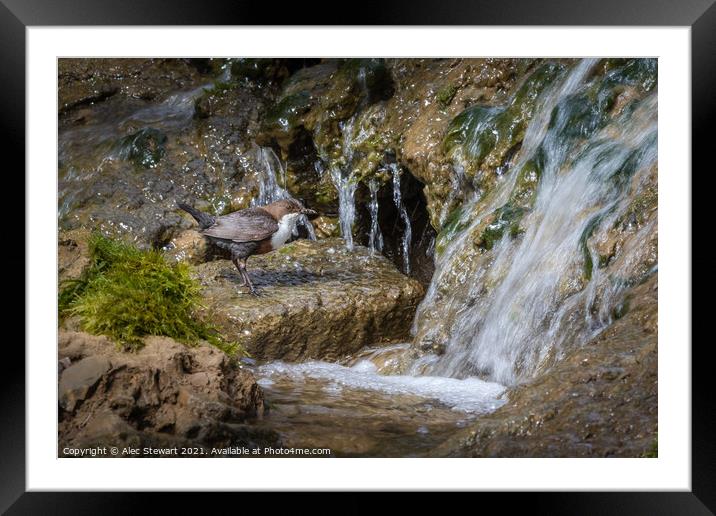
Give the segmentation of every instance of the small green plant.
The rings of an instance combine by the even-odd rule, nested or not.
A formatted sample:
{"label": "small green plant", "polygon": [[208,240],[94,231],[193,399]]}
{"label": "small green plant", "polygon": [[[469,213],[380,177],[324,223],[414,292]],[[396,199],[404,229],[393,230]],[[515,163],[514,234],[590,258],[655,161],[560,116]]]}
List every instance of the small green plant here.
{"label": "small green plant", "polygon": [[187,344],[193,344],[202,339],[233,355],[243,351],[237,343],[226,342],[211,325],[196,316],[196,311],[200,304],[199,285],[189,276],[189,267],[185,264],[169,265],[159,250],[143,251],[125,243],[94,234],[89,240],[90,266],[79,279],[65,282],[61,285],[58,303],[60,316],[78,316],[83,330],[93,334],[105,335],[113,339],[123,348],[137,350],[143,345],[143,336],[160,335],[170,337]]}
{"label": "small green plant", "polygon": [[450,105],[458,90],[458,86],[455,84],[450,84],[439,90],[436,96],[436,99],[441,107],[446,108]]}

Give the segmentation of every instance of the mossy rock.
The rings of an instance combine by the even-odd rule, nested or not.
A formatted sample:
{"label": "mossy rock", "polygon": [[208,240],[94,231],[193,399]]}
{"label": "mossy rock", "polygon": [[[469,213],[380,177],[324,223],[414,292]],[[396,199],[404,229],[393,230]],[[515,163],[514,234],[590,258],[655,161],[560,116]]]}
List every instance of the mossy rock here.
{"label": "mossy rock", "polygon": [[135,350],[142,347],[144,336],[159,335],[170,337],[187,344],[195,344],[200,340],[205,340],[230,353],[236,353],[241,349],[235,344],[223,340],[209,324],[195,315],[200,303],[200,287],[191,277],[189,266],[183,263],[168,264],[162,253],[156,250],[144,251],[118,240],[112,240],[98,234],[93,234],[88,241],[90,264],[79,278],[63,282],[60,286],[58,306],[61,317],[78,317],[81,329],[89,333],[108,336],[121,347]]}
{"label": "mossy rock", "polygon": [[288,76],[288,71],[286,67],[280,59],[266,58],[239,58],[231,60],[231,73],[232,79],[240,80],[261,81],[280,81],[284,79]]}
{"label": "mossy rock", "polygon": [[555,63],[545,63],[537,68],[514,93],[508,104],[501,106],[476,105],[466,109],[452,120],[448,128],[443,144],[446,153],[462,160],[468,172],[473,176],[478,169],[485,167],[495,169],[504,163],[506,155],[522,141],[528,124],[532,117],[540,94],[564,71],[564,65]]}
{"label": "mossy rock", "polygon": [[123,138],[118,145],[118,153],[121,158],[132,162],[135,166],[147,169],[156,167],[159,162],[165,153],[165,145],[167,141],[167,136],[159,130],[152,128],[144,128]]}
{"label": "mossy rock", "polygon": [[509,235],[513,238],[517,237],[522,231],[520,230],[519,223],[526,211],[523,207],[515,206],[508,203],[494,211],[490,216],[491,221],[483,230],[476,242],[476,245],[483,250],[491,250],[494,246],[503,236],[506,230],[509,230]]}
{"label": "mossy rock", "polygon": [[605,73],[605,79],[608,84],[615,85],[619,84],[633,86],[640,88],[644,92],[649,92],[657,85],[658,73],[658,60],[653,58],[637,58],[625,59],[605,59],[602,63],[602,67]]}
{"label": "mossy rock", "polygon": [[436,99],[439,105],[444,108],[448,107],[452,101],[456,94],[459,88],[457,84],[449,84],[436,93]]}
{"label": "mossy rock", "polygon": [[435,249],[438,256],[442,254],[448,245],[453,239],[455,236],[468,228],[470,223],[466,216],[466,207],[462,205],[453,209],[448,215],[444,224],[437,235]]}
{"label": "mossy rock", "polygon": [[302,124],[302,115],[308,111],[312,106],[313,100],[309,92],[302,91],[283,98],[266,112],[263,124],[265,129],[272,130],[279,130],[284,132],[288,132]]}

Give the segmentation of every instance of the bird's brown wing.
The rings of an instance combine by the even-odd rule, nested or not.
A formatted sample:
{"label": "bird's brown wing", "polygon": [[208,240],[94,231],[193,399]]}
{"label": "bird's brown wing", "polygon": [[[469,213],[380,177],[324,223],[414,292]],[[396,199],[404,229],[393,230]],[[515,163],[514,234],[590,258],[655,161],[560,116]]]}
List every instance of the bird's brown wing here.
{"label": "bird's brown wing", "polygon": [[278,225],[275,219],[266,211],[260,208],[249,208],[222,216],[217,218],[214,224],[201,232],[205,235],[231,240],[237,242],[259,241],[267,238],[277,231]]}

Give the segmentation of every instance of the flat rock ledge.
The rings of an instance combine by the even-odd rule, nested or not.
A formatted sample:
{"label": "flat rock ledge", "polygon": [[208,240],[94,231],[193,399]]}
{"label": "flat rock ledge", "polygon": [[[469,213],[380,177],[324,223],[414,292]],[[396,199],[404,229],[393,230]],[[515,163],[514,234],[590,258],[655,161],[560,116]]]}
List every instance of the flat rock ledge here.
{"label": "flat rock ledge", "polygon": [[220,448],[243,446],[250,448],[278,445],[278,438],[273,432],[258,429],[246,423],[264,414],[263,392],[250,372],[237,365],[222,352],[205,343],[189,347],[165,337],[147,337],[145,346],[138,352],[121,352],[107,338],[79,332],[59,330],[59,456],[74,456],[71,450],[92,447],[144,448],[199,447],[208,455],[213,447]]}
{"label": "flat rock ledge", "polygon": [[318,241],[297,240],[272,253],[251,257],[248,261],[248,273],[261,292],[260,298],[250,295],[242,283],[239,273],[230,260],[217,260],[195,266],[195,275],[203,287],[205,313],[227,339],[241,342],[253,358],[261,360],[280,359],[288,361],[311,359],[335,360],[368,346],[407,339],[415,311],[425,292],[420,283],[402,274],[389,260],[365,247],[357,246],[351,251],[347,250],[342,239],[332,238]]}

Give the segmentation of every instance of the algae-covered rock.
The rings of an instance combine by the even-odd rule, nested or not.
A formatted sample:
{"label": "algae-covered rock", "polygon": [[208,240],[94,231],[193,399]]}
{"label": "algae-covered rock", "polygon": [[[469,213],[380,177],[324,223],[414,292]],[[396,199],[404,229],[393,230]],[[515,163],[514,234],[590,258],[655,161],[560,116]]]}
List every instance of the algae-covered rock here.
{"label": "algae-covered rock", "polygon": [[251,296],[241,285],[241,279],[234,265],[229,260],[218,260],[198,266],[195,273],[203,287],[205,311],[226,338],[238,341],[254,357],[260,359],[282,359],[293,361],[311,358],[336,359],[356,351],[367,345],[403,339],[407,337],[415,310],[424,290],[419,283],[403,275],[385,258],[359,246],[352,252],[347,252],[342,240],[333,238],[319,241],[299,240],[285,246],[279,251],[249,258],[248,270],[254,284],[263,292],[261,297]]}

